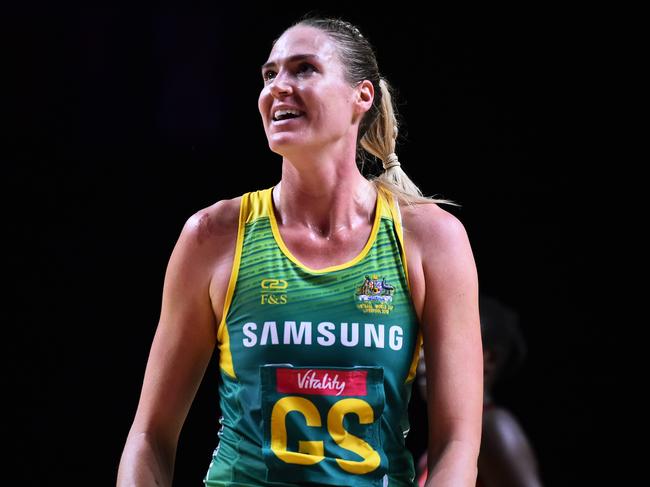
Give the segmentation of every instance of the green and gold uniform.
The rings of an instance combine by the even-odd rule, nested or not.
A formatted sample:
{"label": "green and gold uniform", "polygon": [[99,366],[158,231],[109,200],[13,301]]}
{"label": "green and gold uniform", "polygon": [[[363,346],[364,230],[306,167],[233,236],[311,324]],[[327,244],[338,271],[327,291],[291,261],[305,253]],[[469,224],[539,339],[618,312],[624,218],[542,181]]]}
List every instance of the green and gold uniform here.
{"label": "green and gold uniform", "polygon": [[413,486],[415,474],[412,456],[404,444],[409,429],[408,406],[422,338],[410,293],[399,208],[391,194],[379,190],[371,236],[359,256],[343,264],[316,270],[301,263],[283,243],[273,209],[271,188],[242,195],[235,258],[224,305],[224,317],[218,328],[221,380],[219,388],[221,411],[219,441],[205,479],[206,486],[282,486],[313,485],[364,486]]}

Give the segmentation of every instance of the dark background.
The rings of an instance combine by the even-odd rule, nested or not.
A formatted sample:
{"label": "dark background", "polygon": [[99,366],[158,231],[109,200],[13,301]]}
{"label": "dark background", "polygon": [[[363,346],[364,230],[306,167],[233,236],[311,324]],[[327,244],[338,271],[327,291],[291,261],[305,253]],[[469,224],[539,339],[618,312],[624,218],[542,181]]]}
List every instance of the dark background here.
{"label": "dark background", "polygon": [[[187,217],[216,201],[274,185],[280,178],[281,157],[269,151],[256,104],[262,82],[258,67],[267,59],[274,38],[306,11],[274,7],[155,8],[136,11],[127,8],[41,9],[5,19],[10,88],[6,111],[11,117],[5,227],[10,251],[5,267],[12,282],[5,314],[10,335],[5,344],[5,404],[12,410],[4,426],[11,438],[9,467],[24,476],[21,486],[49,482],[64,485],[111,485],[137,403],[148,350],[156,327],[167,260]],[[588,251],[598,218],[589,198],[588,163],[572,144],[579,131],[580,21],[554,12],[517,12],[448,16],[409,10],[388,13],[365,5],[362,9],[320,10],[355,22],[376,47],[381,72],[397,88],[403,135],[397,150],[405,170],[425,192],[458,201],[463,207],[445,207],[464,223],[473,246],[482,290],[518,311],[529,352],[522,370],[498,388],[497,399],[517,416],[536,450],[545,485],[596,485],[606,476],[602,393],[613,384],[613,372],[597,363],[607,342],[588,298],[595,281],[587,275]],[[177,485],[199,485],[208,466],[218,430],[217,366],[212,363],[182,432],[176,468]],[[426,413],[418,393],[414,389],[409,446],[416,456],[425,449]]]}

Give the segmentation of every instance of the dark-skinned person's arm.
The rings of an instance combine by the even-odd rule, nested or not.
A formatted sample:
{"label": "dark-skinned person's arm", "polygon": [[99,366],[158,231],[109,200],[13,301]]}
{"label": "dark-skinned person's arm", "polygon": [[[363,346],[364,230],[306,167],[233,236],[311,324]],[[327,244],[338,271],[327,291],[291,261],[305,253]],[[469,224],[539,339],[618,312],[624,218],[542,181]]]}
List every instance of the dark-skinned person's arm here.
{"label": "dark-skinned person's arm", "polygon": [[479,457],[479,468],[482,487],[542,487],[537,461],[529,439],[514,415],[504,408],[494,407],[484,412],[484,420],[481,449]]}

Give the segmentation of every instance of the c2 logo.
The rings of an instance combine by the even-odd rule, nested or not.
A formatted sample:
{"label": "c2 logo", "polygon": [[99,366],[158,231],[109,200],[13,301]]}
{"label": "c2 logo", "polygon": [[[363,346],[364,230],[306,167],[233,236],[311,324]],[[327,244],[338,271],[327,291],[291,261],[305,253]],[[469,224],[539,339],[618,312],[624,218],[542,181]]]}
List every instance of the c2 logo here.
{"label": "c2 logo", "polygon": [[269,278],[261,280],[261,285],[262,289],[283,290],[287,288],[288,284],[286,280],[278,279],[273,279]]}
{"label": "c2 logo", "polygon": [[[296,396],[287,396],[278,400],[273,406],[271,416],[271,450],[281,460],[287,463],[303,465],[312,465],[324,460],[324,446],[323,441],[307,441],[299,440],[298,452],[287,451],[287,431],[285,422],[287,414],[293,411],[298,411],[304,416],[306,425],[312,427],[322,427],[321,416],[313,402],[305,398]],[[339,446],[355,453],[362,457],[363,461],[354,461],[336,458],[338,465],[347,472],[354,474],[365,474],[371,472],[380,466],[381,460],[379,453],[366,442],[348,432],[343,425],[344,415],[353,413],[358,416],[360,424],[371,424],[374,420],[373,410],[369,403],[357,398],[345,398],[334,403],[327,414],[327,429],[329,434]]]}

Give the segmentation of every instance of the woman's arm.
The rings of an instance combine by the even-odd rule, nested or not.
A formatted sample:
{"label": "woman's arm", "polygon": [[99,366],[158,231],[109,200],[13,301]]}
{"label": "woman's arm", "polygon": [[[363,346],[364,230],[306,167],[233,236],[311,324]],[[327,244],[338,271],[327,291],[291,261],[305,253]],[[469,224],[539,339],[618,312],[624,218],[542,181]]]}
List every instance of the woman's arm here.
{"label": "woman's arm", "polygon": [[475,487],[482,423],[483,383],[483,363],[478,300],[478,280],[476,267],[468,237],[463,225],[456,217],[434,205],[427,205],[423,211],[423,217],[417,219],[417,231],[425,284],[425,292],[422,320],[427,387],[428,437],[428,474],[427,486],[444,487]]}
{"label": "woman's arm", "polygon": [[217,321],[212,308],[209,290],[211,275],[219,247],[208,233],[210,216],[207,212],[199,212],[187,220],[171,255],[165,275],[160,318],[150,352],[137,411],[124,448],[119,467],[117,482],[118,487],[135,486],[171,486],[172,482],[177,443],[180,432],[212,354],[216,341]]}

